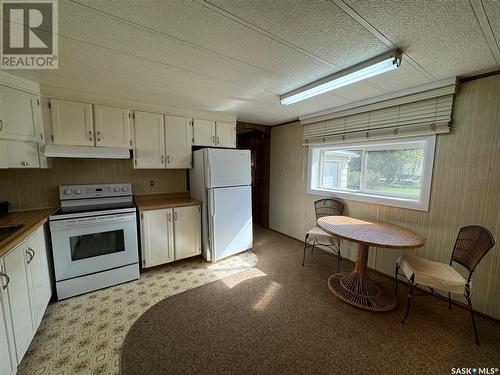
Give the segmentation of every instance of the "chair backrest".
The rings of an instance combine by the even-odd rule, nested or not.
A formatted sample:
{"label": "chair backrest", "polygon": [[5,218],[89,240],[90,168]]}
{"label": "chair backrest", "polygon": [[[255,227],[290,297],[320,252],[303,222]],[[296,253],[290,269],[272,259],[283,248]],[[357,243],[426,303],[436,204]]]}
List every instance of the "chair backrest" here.
{"label": "chair backrest", "polygon": [[314,202],[316,218],[317,221],[320,217],[329,216],[341,215],[344,207],[343,203],[335,199],[329,198],[321,199]]}
{"label": "chair backrest", "polygon": [[451,259],[450,264],[454,261],[467,268],[470,273],[471,274],[482,259],[495,244],[494,238],[489,230],[481,226],[475,225],[461,228],[457,237]]}

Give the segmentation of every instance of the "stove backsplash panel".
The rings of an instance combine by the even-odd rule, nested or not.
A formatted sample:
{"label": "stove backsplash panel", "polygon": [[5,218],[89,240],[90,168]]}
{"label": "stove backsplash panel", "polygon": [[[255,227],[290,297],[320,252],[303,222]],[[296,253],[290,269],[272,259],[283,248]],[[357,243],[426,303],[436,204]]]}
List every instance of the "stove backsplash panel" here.
{"label": "stove backsplash panel", "polygon": [[58,187],[62,185],[112,183],[132,183],[134,194],[181,192],[187,192],[187,171],[182,169],[176,170],[147,169],[133,169],[131,160],[87,159],[66,159],[58,158],[53,160],[51,169],[0,169],[0,201],[9,201],[11,210],[20,210],[51,207],[59,205]]}

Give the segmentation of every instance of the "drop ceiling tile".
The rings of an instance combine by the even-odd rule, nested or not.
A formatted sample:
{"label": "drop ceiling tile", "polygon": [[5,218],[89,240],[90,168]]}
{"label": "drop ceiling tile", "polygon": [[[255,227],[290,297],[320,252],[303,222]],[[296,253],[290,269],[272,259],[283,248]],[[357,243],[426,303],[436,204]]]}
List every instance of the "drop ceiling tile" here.
{"label": "drop ceiling tile", "polygon": [[432,81],[429,78],[403,58],[402,64],[398,69],[387,72],[381,75],[370,78],[367,81],[373,84],[384,91],[384,93],[401,90],[406,88],[418,86]]}
{"label": "drop ceiling tile", "polygon": [[94,0],[78,0],[78,2],[116,19],[121,22],[127,22],[182,42],[192,47],[212,52],[231,60],[258,68],[298,82],[304,82],[304,77],[311,77],[318,78],[331,72],[332,68],[304,54],[271,39],[264,35],[238,23],[193,1],[174,1],[152,0],[141,2],[134,0],[108,1]]}
{"label": "drop ceiling tile", "polygon": [[487,16],[498,46],[500,47],[500,2],[495,0],[483,0],[482,2]]}
{"label": "drop ceiling tile", "polygon": [[316,0],[310,1],[291,1],[287,0],[259,1],[209,0],[207,2],[228,13],[290,43],[323,59],[341,69],[351,66],[387,51],[388,47],[370,33],[334,4],[329,1]]}
{"label": "drop ceiling tile", "polygon": [[414,60],[438,79],[454,76],[467,75],[488,70],[496,65],[470,4],[468,0],[440,1],[404,1],[382,0],[373,1],[355,0],[345,0],[349,5],[359,14],[393,43],[397,45]]}
{"label": "drop ceiling tile", "polygon": [[[239,22],[195,1],[125,0],[94,1],[83,0],[100,11],[65,0],[60,2],[60,66],[58,71],[12,72],[46,85],[147,103],[203,111],[223,111],[236,112],[239,119],[268,124],[282,123],[302,115],[350,103],[404,88],[425,83],[426,77],[418,70],[404,62],[400,69],[290,106],[280,106],[279,95],[331,73],[344,64],[351,65],[357,56],[363,60],[386,48],[375,41],[328,2],[280,1],[259,2],[264,11],[249,1],[230,3],[220,0],[213,1],[239,15]],[[434,74],[452,75],[458,69],[478,69],[488,61],[469,42],[457,41],[445,30],[440,33],[440,38],[429,38],[430,33],[437,33],[434,23],[440,20],[445,25],[462,17],[444,14],[442,3],[436,3],[438,16],[413,9],[416,5],[382,0],[383,11],[374,9],[375,18],[394,35],[399,35],[411,56]],[[405,12],[415,12],[420,19],[416,20]],[[393,27],[394,19],[399,16],[402,21]],[[459,13],[463,14],[464,3],[459,3]],[[447,43],[456,45],[441,52]],[[254,29],[250,28],[246,22],[256,23]],[[457,51],[462,51],[465,56],[456,57]],[[279,17],[279,8],[283,8],[283,17]],[[451,33],[455,32],[456,25],[451,25]],[[371,6],[360,2],[362,7]],[[470,53],[479,53],[475,58]],[[274,41],[268,34],[275,35]]]}
{"label": "drop ceiling tile", "polygon": [[[115,96],[148,103],[187,108],[202,111],[211,111],[214,107],[223,105],[229,97],[256,98],[264,97],[261,92],[238,85],[226,82],[217,81],[209,77],[200,77],[187,72],[180,73],[167,66],[163,66],[150,62],[137,63],[137,59],[108,51],[97,49],[91,46],[72,41],[66,41],[60,45],[60,65],[57,71],[37,72],[36,80],[42,84],[76,90],[83,90],[101,95]],[[77,71],[73,67],[82,61],[86,62],[80,65]]]}
{"label": "drop ceiling tile", "polygon": [[327,97],[328,95],[332,95],[337,96],[354,101],[362,100],[368,97],[382,95],[384,92],[378,88],[375,87],[369,84],[365,81],[360,81],[362,82],[357,82],[350,85],[346,86],[340,88],[321,95],[314,97],[319,99],[317,100],[322,100],[323,95]]}
{"label": "drop ceiling tile", "polygon": [[311,112],[315,112],[345,104],[348,102],[356,102],[368,98],[382,95],[384,92],[363,82],[358,82],[353,84],[325,93],[303,101],[303,102],[311,105],[315,109]]}
{"label": "drop ceiling tile", "polygon": [[[60,35],[87,43],[123,53],[124,55],[137,56],[136,64],[141,64],[141,58],[146,61],[152,60],[164,65],[175,67],[181,72],[186,71],[197,73],[201,76],[207,76],[234,83],[273,93],[283,89],[290,80],[256,68],[251,66],[242,64],[202,50],[191,47],[176,40],[163,37],[124,23],[118,22],[104,15],[93,12],[86,8],[64,2],[60,9],[60,20],[59,31]],[[80,19],[88,19],[92,22],[81,22]]]}

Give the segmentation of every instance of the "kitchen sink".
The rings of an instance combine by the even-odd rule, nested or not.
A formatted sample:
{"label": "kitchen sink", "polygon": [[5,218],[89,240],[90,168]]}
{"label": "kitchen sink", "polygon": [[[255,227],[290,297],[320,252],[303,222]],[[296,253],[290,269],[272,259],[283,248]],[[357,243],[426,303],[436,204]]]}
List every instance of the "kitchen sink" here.
{"label": "kitchen sink", "polygon": [[0,242],[4,240],[14,233],[20,228],[22,227],[22,224],[15,224],[11,225],[0,225]]}

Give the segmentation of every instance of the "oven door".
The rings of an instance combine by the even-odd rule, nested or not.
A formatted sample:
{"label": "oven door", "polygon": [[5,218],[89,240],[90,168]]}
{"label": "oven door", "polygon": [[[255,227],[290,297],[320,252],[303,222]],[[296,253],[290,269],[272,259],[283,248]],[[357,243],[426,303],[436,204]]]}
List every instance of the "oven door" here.
{"label": "oven door", "polygon": [[138,252],[136,218],[135,212],[120,214],[51,221],[50,224],[56,281],[60,281],[91,274],[128,265],[138,263]]}

